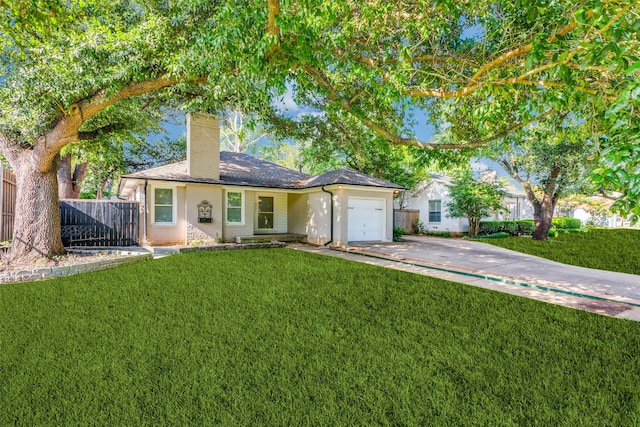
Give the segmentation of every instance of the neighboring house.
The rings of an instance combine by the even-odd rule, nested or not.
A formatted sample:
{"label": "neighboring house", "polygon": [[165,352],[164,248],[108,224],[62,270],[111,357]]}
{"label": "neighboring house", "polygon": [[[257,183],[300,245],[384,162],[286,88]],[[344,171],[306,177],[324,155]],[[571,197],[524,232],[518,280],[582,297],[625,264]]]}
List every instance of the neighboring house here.
{"label": "neighboring house", "polygon": [[614,202],[613,199],[597,196],[590,196],[586,202],[573,202],[570,206],[566,206],[557,209],[556,216],[567,216],[581,220],[582,225],[590,225],[613,228],[628,227],[632,225],[630,220],[611,211],[610,209]]}
{"label": "neighboring house", "polygon": [[[409,195],[406,209],[412,209],[419,210],[419,220],[427,231],[448,231],[454,233],[464,233],[469,231],[468,219],[464,218],[452,218],[448,216],[447,205],[451,200],[449,188],[452,184],[452,179],[448,176],[432,174],[429,181],[421,184]],[[508,195],[502,200],[507,210],[497,212],[495,216],[485,220],[510,220],[529,219],[533,218],[533,208],[524,193],[513,188],[507,188]]]}
{"label": "neighboring house", "polygon": [[404,187],[351,170],[341,170],[310,176],[242,153],[220,152],[219,120],[208,114],[187,114],[187,160],[122,176],[119,187],[119,197],[141,202],[141,241],[151,245],[185,244],[218,240],[233,241],[244,236],[283,234],[288,233],[304,235],[310,244],[342,246],[351,241],[392,241],[393,196]]}

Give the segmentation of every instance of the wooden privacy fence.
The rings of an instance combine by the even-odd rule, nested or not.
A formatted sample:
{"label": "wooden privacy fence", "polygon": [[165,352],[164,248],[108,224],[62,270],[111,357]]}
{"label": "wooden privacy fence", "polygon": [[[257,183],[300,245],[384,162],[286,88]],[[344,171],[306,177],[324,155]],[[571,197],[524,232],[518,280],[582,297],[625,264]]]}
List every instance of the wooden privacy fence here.
{"label": "wooden privacy fence", "polygon": [[67,199],[60,201],[61,217],[61,233],[64,246],[134,246],[139,244],[139,203],[127,201],[74,200]]}
{"label": "wooden privacy fence", "polygon": [[15,215],[16,199],[16,191],[17,187],[15,174],[7,170],[3,169],[2,172],[2,179],[0,191],[1,195],[1,202],[0,235],[0,241],[4,241],[11,240],[13,236],[13,231]]}
{"label": "wooden privacy fence", "polygon": [[2,172],[2,186],[0,190],[2,194],[2,218],[0,218],[0,241],[10,240],[13,236],[13,224],[16,214],[16,176],[7,170],[3,169]]}
{"label": "wooden privacy fence", "polygon": [[394,226],[402,229],[407,232],[412,233],[416,232],[417,221],[419,221],[419,210],[394,210]]}

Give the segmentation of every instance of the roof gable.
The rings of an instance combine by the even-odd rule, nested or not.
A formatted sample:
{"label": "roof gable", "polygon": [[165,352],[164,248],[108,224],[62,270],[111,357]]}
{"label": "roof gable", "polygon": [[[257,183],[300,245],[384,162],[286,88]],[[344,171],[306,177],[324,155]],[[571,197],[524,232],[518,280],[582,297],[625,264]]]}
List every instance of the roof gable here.
{"label": "roof gable", "polygon": [[398,189],[405,189],[402,186],[355,171],[347,169],[339,169],[341,170],[332,171],[310,177],[305,180],[302,184],[303,188],[308,188],[329,185],[335,185],[337,184],[363,186]]}

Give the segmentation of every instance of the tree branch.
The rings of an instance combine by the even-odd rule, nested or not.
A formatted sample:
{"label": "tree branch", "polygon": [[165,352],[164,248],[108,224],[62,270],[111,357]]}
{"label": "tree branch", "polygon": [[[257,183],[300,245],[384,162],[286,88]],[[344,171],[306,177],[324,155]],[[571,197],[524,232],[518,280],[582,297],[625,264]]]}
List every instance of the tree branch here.
{"label": "tree branch", "polygon": [[[533,42],[515,49],[514,49],[499,56],[498,57],[482,66],[471,78],[470,83],[476,82],[480,77],[491,69],[496,67],[513,58],[524,55],[534,48]],[[547,42],[551,43],[559,37],[562,37],[568,34],[575,29],[578,25],[576,21],[573,21],[560,29],[554,34],[547,38]],[[587,12],[587,19],[591,18],[595,12],[591,10]]]}
{"label": "tree branch", "polygon": [[35,145],[43,170],[49,168],[58,152],[67,144],[78,141],[81,134],[78,129],[89,119],[110,106],[120,101],[181,83],[203,83],[207,81],[207,77],[200,77],[185,79],[164,75],[146,81],[129,83],[114,94],[109,94],[103,90],[99,91],[88,99],[72,104],[70,114],[64,116],[51,131],[39,138]]}
{"label": "tree branch", "polygon": [[268,19],[267,30],[269,34],[275,36],[279,36],[280,29],[275,23],[275,19],[280,13],[280,0],[267,0],[268,14]]}
{"label": "tree branch", "polygon": [[114,131],[121,130],[125,128],[125,126],[118,124],[110,124],[97,129],[92,131],[78,132],[75,139],[77,141],[85,141],[92,140],[101,135],[109,133]]}
{"label": "tree branch", "polygon": [[424,142],[414,138],[408,138],[396,135],[355,110],[349,102],[341,97],[340,93],[336,90],[325,75],[320,71],[306,64],[304,68],[307,73],[315,79],[317,83],[327,91],[327,98],[336,104],[342,109],[352,115],[364,125],[382,138],[394,144],[401,145],[414,146],[428,150],[441,149],[453,149],[476,148],[487,144],[493,141],[504,137],[518,129],[522,128],[534,122],[541,121],[556,113],[556,109],[551,109],[540,115],[505,129],[487,138],[475,140],[466,143],[452,144],[445,144]]}
{"label": "tree branch", "polygon": [[8,161],[12,166],[17,162],[19,157],[21,153],[24,149],[15,141],[4,134],[0,133],[0,152]]}

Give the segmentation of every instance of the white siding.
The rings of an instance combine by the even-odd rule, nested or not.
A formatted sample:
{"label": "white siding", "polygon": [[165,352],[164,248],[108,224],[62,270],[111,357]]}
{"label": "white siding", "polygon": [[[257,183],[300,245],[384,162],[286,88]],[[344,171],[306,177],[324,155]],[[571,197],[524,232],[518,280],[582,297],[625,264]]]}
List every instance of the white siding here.
{"label": "white siding", "polygon": [[[422,189],[415,194],[408,197],[408,201],[406,209],[419,209],[419,218],[427,231],[448,231],[456,233],[468,232],[469,228],[468,220],[465,218],[453,218],[449,217],[447,205],[451,200],[448,186],[442,182],[438,181],[433,181],[426,187]],[[517,209],[511,212],[504,211],[496,213],[495,217],[484,218],[486,220],[527,219],[533,218],[533,209],[531,205],[525,197],[518,197],[518,198],[507,196],[503,201],[510,204]],[[441,200],[441,222],[429,222],[429,200]]]}
{"label": "white siding", "polygon": [[[420,222],[424,224],[425,229],[429,231],[448,231],[456,233],[467,232],[469,228],[468,222],[466,218],[451,218],[448,216],[447,205],[450,201],[449,191],[447,186],[438,182],[432,182],[427,188],[417,194],[408,198],[407,209],[416,209],[420,211],[419,216]],[[429,200],[441,200],[441,222],[429,222]]]}
{"label": "white siding", "polygon": [[321,245],[327,243],[331,238],[331,232],[330,217],[331,203],[329,194],[319,191],[308,194],[308,220],[306,224],[306,230],[307,238],[309,243]]}
{"label": "white siding", "polygon": [[275,220],[275,232],[280,233],[286,233],[288,230],[288,212],[287,193],[276,193],[274,198]]}

